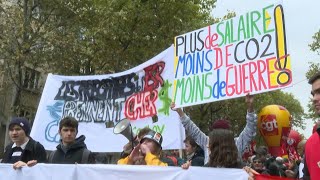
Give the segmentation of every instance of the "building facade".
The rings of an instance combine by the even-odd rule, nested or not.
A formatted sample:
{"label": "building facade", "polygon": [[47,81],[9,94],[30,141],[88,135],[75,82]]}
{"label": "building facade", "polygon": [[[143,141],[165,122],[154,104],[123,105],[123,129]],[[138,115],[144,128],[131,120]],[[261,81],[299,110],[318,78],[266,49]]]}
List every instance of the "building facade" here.
{"label": "building facade", "polygon": [[[12,79],[12,75],[6,69],[3,60],[0,63],[0,160],[3,155],[4,149],[6,145],[10,143],[10,140],[8,136],[8,125],[12,117],[16,116],[21,117],[26,117],[32,125],[37,110],[38,104],[40,99],[43,86],[45,82],[46,76],[45,74],[41,74],[40,71],[32,69],[32,68],[25,66],[22,67],[22,83],[21,87],[18,87],[16,83]],[[19,98],[19,105],[14,107],[14,102]],[[18,88],[20,88],[20,96],[18,92]]]}

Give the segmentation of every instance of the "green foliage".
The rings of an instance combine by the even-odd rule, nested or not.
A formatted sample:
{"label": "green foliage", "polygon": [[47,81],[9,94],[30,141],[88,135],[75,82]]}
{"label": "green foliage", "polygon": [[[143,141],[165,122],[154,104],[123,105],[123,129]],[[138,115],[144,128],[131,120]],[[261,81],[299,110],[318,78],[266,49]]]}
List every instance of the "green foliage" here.
{"label": "green foliage", "polygon": [[[315,73],[320,72],[320,63],[309,63],[309,68],[306,74],[306,78],[309,79],[315,74]],[[315,122],[318,120],[318,116],[315,112],[315,111],[311,98],[310,99],[310,100],[307,106],[308,108],[308,112],[306,116],[306,118],[311,119]],[[311,88],[310,91],[311,93]]]}
{"label": "green foliage", "polygon": [[[320,55],[320,29],[319,31],[315,33],[315,35],[311,38],[313,38],[313,42],[310,44],[309,45],[310,49],[315,52],[319,55]],[[312,77],[315,73],[320,72],[320,63],[315,63],[309,62],[309,68],[306,74],[306,78],[309,79]],[[312,103],[311,98],[308,104],[308,112],[306,118],[313,119],[311,120],[316,121],[318,117],[315,112],[315,110]],[[310,90],[311,92],[311,89]]]}
{"label": "green foliage", "polygon": [[[50,60],[48,61],[53,71],[63,74],[101,74],[112,73],[126,70],[144,62],[168,47],[173,43],[174,36],[202,27],[211,23],[213,20],[210,16],[210,11],[214,6],[215,0],[197,1],[177,1],[155,0],[133,1],[124,0],[110,1],[99,0],[91,1],[83,1],[79,2],[74,0],[64,4],[63,9],[58,11],[63,14],[57,14],[61,27],[53,30],[46,40],[50,45],[47,52],[51,54]],[[62,69],[61,65],[68,68]]]}
{"label": "green foliage", "polygon": [[310,44],[309,45],[310,49],[315,52],[317,52],[318,55],[320,55],[320,29],[319,31],[315,33],[313,37],[312,37],[314,41]]}
{"label": "green foliage", "polygon": [[[40,4],[38,4],[28,0],[23,0],[15,3],[6,1],[7,3],[1,4],[0,15],[1,22],[0,25],[1,36],[0,41],[1,46],[0,53],[4,63],[3,64],[10,79],[10,80],[17,88],[13,97],[13,107],[10,108],[14,110],[20,107],[21,94],[25,81],[24,72],[25,66],[31,67],[33,69],[41,68],[43,64],[41,56],[43,55],[41,42],[44,34],[43,29],[43,24],[48,18],[40,16],[40,12],[39,10]],[[42,2],[51,2],[45,0]]]}
{"label": "green foliage", "polygon": [[[110,7],[113,11],[99,11],[101,16],[110,18],[100,20],[99,25],[102,29],[98,30],[97,34],[97,40],[98,46],[109,45],[99,56],[104,57],[100,60],[96,62],[102,61],[103,62],[108,61],[109,65],[109,71],[111,66],[112,68],[111,72],[115,72],[131,68],[146,61],[168,47],[173,43],[173,38],[178,35],[204,26],[206,23],[210,22],[211,19],[207,11],[211,9],[214,1],[167,1],[150,0],[146,1],[114,1],[104,7]],[[99,72],[103,73],[107,69],[103,66],[97,65],[101,68]],[[206,7],[208,9],[201,9],[202,6]],[[105,53],[113,53],[109,55],[105,55]],[[109,57],[114,59],[108,59]],[[99,6],[100,8],[104,6]]]}
{"label": "green foliage", "polygon": [[320,71],[320,63],[314,63],[310,62],[309,65],[309,69],[307,73],[306,74],[307,79],[309,79],[315,74]]}

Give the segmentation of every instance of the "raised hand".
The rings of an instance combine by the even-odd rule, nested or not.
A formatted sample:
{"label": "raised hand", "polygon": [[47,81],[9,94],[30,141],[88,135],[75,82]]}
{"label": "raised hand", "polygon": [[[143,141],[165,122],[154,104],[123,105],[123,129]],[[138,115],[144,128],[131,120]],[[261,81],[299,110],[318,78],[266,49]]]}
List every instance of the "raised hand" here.
{"label": "raised hand", "polygon": [[191,161],[187,161],[187,162],[181,165],[182,169],[188,169],[191,165]]}
{"label": "raised hand", "polygon": [[175,108],[175,104],[173,101],[170,106],[171,110],[176,111],[179,115],[181,118],[184,114],[184,113],[182,109],[180,108]]}
{"label": "raised hand", "polygon": [[291,170],[287,170],[285,171],[286,177],[291,178],[295,178],[297,174],[295,173]]}
{"label": "raised hand", "polygon": [[249,92],[246,96],[245,101],[247,104],[248,112],[253,112],[254,111],[253,106],[254,99],[254,95],[250,95]]}
{"label": "raised hand", "polygon": [[138,144],[132,151],[129,156],[129,160],[130,164],[133,164],[140,159],[144,157],[140,154],[140,144]]}
{"label": "raised hand", "polygon": [[147,146],[147,144],[142,143],[140,146],[141,151],[144,155],[151,152],[150,148]]}
{"label": "raised hand", "polygon": [[243,169],[249,174],[248,180],[254,180],[255,179],[255,175],[256,175],[260,174],[251,168],[247,166],[246,165]]}

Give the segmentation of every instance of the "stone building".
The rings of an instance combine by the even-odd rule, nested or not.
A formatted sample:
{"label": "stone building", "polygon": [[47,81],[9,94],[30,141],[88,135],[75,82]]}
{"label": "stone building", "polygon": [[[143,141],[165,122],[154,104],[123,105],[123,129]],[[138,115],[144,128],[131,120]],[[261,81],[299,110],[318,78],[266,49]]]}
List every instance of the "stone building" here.
{"label": "stone building", "polygon": [[4,148],[10,141],[8,134],[8,126],[9,122],[13,116],[26,117],[32,125],[37,110],[38,104],[40,99],[43,86],[45,82],[46,76],[45,74],[41,74],[40,71],[28,67],[23,65],[22,72],[22,82],[21,93],[19,97],[20,105],[14,108],[13,105],[17,95],[18,86],[13,82],[11,78],[12,74],[9,73],[5,67],[3,60],[0,60],[0,150],[0,160],[2,156]]}

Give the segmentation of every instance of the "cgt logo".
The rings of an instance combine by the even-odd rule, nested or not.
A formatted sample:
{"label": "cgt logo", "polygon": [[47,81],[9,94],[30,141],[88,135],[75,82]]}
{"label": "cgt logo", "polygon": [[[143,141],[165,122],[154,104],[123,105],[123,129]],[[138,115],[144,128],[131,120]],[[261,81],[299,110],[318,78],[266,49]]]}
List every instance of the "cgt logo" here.
{"label": "cgt logo", "polygon": [[262,115],[261,118],[261,127],[263,134],[267,136],[278,135],[278,127],[276,119],[276,115],[271,114],[269,115]]}

